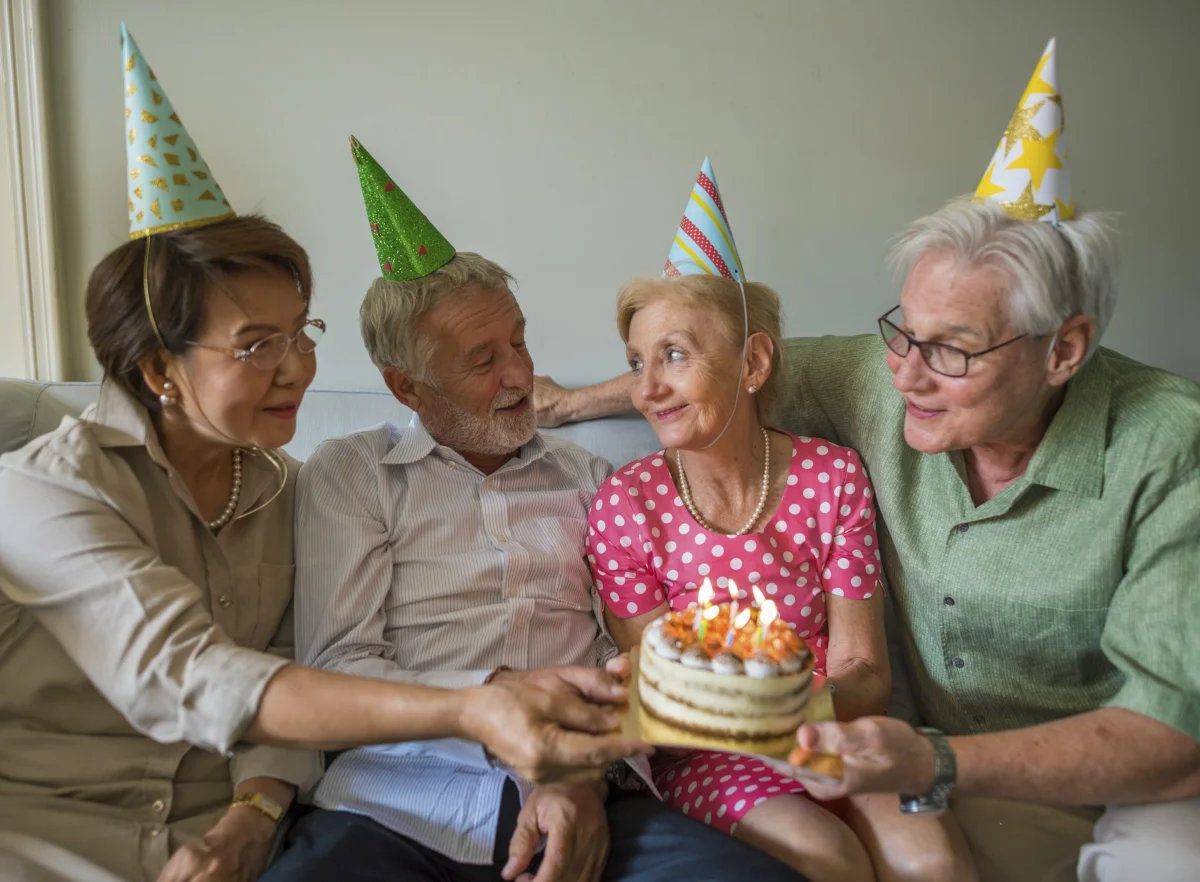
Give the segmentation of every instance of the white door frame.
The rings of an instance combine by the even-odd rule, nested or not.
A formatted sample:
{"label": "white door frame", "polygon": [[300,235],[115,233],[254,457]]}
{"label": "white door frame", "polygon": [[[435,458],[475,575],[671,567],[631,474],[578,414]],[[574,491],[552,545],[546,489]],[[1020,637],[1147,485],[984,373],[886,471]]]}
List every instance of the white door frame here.
{"label": "white door frame", "polygon": [[[62,331],[51,181],[46,73],[44,11],[42,0],[0,0],[0,83],[3,87],[2,102],[8,124],[0,157],[7,155],[7,167],[0,170],[10,178],[16,222],[11,225],[13,241],[4,243],[4,252],[17,254],[15,271],[16,297],[20,298],[26,374],[29,379],[56,381],[65,379],[64,338]],[[1,287],[0,296],[13,296]]]}

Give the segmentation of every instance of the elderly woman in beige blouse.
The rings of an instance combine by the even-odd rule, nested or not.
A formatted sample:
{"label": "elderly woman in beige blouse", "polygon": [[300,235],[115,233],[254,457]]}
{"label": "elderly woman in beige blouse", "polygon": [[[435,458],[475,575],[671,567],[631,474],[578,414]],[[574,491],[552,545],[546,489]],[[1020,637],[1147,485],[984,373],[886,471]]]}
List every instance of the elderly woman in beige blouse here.
{"label": "elderly woman in beige blouse", "polygon": [[484,743],[498,757],[533,779],[586,777],[642,747],[606,734],[616,713],[579,697],[605,703],[622,698],[617,678],[606,672],[565,669],[542,673],[541,687],[507,681],[454,692],[312,670],[291,663],[293,461],[276,451],[294,435],[296,412],[315,373],[314,347],[325,325],[309,315],[311,272],[304,250],[277,227],[258,217],[241,217],[161,234],[118,247],[94,269],[86,292],[89,339],[105,374],[97,406],[0,461],[0,876],[6,879],[253,880],[265,866],[279,815],[320,772],[317,750],[417,739],[464,738]]}

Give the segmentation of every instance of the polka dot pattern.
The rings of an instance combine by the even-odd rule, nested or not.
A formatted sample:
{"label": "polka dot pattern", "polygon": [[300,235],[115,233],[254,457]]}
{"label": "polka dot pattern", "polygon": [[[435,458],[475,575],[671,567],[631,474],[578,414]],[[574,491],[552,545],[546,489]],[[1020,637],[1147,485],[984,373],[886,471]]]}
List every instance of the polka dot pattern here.
{"label": "polka dot pattern", "polygon": [[743,598],[755,583],[778,604],[781,619],[807,637],[816,657],[817,671],[823,675],[827,645],[827,597],[863,599],[881,590],[875,553],[875,513],[859,457],[851,450],[817,438],[794,437],[789,480],[778,508],[759,533],[733,537],[707,531],[680,504],[677,490],[662,453],[629,464],[602,488],[589,515],[588,553],[599,594],[615,617],[626,618],[646,615],[661,609],[664,596],[671,609],[683,611],[696,602],[696,588],[707,576],[717,588],[717,601],[728,601],[734,584]]}
{"label": "polka dot pattern", "polygon": [[667,804],[724,832],[731,833],[750,810],[770,798],[791,794],[805,793],[803,785],[774,771],[753,757],[696,750],[682,757],[655,756],[651,762],[655,785],[664,796]]}

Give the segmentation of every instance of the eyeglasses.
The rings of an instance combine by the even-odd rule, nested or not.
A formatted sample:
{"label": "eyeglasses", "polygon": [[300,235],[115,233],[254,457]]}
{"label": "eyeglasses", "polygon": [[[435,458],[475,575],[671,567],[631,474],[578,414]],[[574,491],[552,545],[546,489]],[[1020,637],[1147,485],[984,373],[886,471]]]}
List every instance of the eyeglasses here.
{"label": "eyeglasses", "polygon": [[[990,353],[1026,337],[1026,334],[1019,335],[987,349],[970,353],[951,345],[937,342],[920,341],[905,332],[889,318],[901,308],[897,305],[878,319],[878,324],[881,335],[888,348],[901,358],[906,358],[912,347],[917,346],[926,365],[935,372],[953,378],[966,376],[971,359]],[[898,318],[903,322],[903,313]]]}
{"label": "eyeglasses", "polygon": [[291,335],[279,332],[268,335],[245,349],[236,349],[191,342],[188,345],[220,352],[261,370],[274,370],[285,360],[293,343],[299,353],[307,355],[313,352],[326,331],[326,323],[318,319],[310,319],[299,331]]}

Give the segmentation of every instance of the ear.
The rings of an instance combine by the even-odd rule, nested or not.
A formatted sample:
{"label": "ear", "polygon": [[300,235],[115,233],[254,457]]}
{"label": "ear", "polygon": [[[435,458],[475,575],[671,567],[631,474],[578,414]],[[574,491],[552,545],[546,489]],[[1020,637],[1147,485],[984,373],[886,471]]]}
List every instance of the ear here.
{"label": "ear", "polygon": [[419,384],[407,374],[392,366],[384,367],[382,374],[385,384],[397,400],[416,413],[420,413],[423,406],[427,403],[428,389],[424,384]]}
{"label": "ear", "polygon": [[760,390],[770,376],[774,351],[774,345],[770,337],[763,333],[755,333],[748,338],[746,349],[746,357],[743,381],[746,388],[753,386]]}
{"label": "ear", "polygon": [[157,396],[164,394],[166,384],[170,378],[169,374],[170,369],[163,356],[163,351],[159,349],[143,357],[136,362],[141,373],[143,380],[152,393]]}
{"label": "ear", "polygon": [[1077,373],[1085,361],[1096,332],[1095,322],[1090,318],[1080,315],[1067,320],[1060,328],[1047,355],[1046,376],[1048,384],[1055,387],[1065,385],[1069,379]]}

